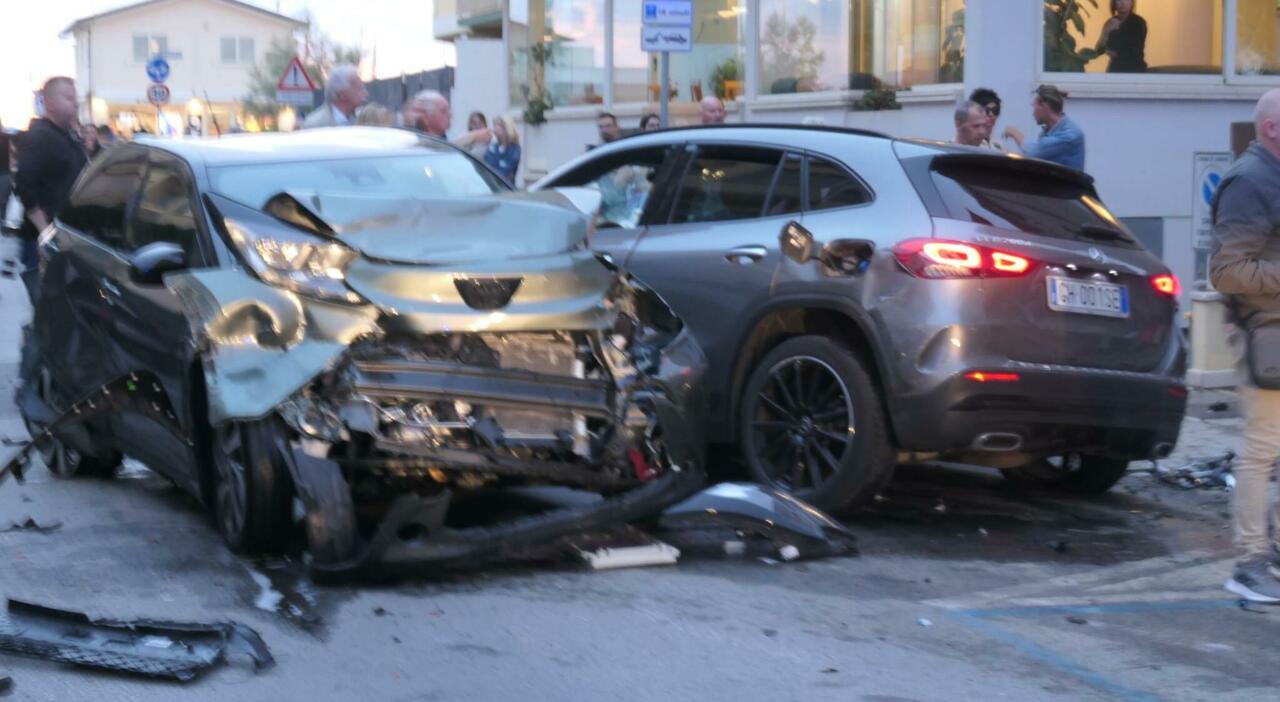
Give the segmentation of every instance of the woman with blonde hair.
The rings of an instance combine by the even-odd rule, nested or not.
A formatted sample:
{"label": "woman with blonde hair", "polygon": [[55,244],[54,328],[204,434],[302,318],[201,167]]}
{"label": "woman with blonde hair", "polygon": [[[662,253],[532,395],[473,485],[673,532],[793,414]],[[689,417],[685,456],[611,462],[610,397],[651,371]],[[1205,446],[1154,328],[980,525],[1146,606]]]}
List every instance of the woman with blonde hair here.
{"label": "woman with blonde hair", "polygon": [[371,103],[363,107],[358,113],[355,120],[355,125],[368,126],[384,126],[388,127],[394,125],[394,114],[387,108],[379,104]]}
{"label": "woman with blonde hair", "polygon": [[511,118],[505,115],[500,114],[493,116],[492,125],[493,138],[484,157],[484,161],[504,178],[510,184],[514,184],[521,156],[521,149],[519,143],[519,135],[514,122]]}

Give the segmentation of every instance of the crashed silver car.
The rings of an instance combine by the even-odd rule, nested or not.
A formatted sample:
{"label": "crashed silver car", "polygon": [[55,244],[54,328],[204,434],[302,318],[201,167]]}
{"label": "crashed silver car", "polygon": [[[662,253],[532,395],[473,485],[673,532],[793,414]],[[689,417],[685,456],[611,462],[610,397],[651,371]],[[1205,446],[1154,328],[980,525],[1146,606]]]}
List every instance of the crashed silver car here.
{"label": "crashed silver car", "polygon": [[[490,170],[452,146],[400,130],[350,128],[193,141],[120,145],[88,167],[59,218],[41,237],[38,277],[31,282],[35,312],[25,340],[19,404],[46,465],[57,475],[112,475],[126,453],[185,488],[209,506],[228,545],[241,552],[275,552],[303,534],[316,568],[344,571],[372,564],[452,564],[492,557],[557,538],[655,515],[702,487],[701,442],[685,433],[698,425],[703,355],[661,298],[593,254],[587,245],[594,195],[582,191],[512,194]],[[530,485],[565,486],[598,494],[598,498],[511,516],[500,510],[467,510],[467,504],[497,490]]]}

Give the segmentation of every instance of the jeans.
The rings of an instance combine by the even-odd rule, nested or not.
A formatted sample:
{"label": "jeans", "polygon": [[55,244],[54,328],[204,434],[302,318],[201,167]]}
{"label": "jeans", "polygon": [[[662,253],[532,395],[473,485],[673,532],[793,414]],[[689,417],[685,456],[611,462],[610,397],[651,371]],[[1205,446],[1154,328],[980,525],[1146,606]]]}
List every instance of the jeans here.
{"label": "jeans", "polygon": [[1246,423],[1241,449],[1233,468],[1236,484],[1232,496],[1232,507],[1235,543],[1243,560],[1260,555],[1273,555],[1273,548],[1280,547],[1280,533],[1268,535],[1269,527],[1280,529],[1280,503],[1270,494],[1272,477],[1276,474],[1276,461],[1280,456],[1280,390],[1266,390],[1255,387],[1245,380],[1240,389]]}

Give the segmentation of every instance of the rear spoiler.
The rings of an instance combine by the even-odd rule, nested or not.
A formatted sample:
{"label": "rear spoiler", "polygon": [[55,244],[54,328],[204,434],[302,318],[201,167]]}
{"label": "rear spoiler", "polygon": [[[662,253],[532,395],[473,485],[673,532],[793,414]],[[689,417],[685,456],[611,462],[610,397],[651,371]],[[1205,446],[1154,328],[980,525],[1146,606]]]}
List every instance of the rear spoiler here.
{"label": "rear spoiler", "polygon": [[933,172],[950,167],[961,168],[972,167],[1010,171],[1038,177],[1049,177],[1081,187],[1096,195],[1093,178],[1085,173],[1049,162],[1010,154],[1003,154],[966,147],[945,146],[930,144],[928,149],[912,148],[908,152],[898,151],[901,165],[932,217],[948,217],[948,209],[931,176]]}

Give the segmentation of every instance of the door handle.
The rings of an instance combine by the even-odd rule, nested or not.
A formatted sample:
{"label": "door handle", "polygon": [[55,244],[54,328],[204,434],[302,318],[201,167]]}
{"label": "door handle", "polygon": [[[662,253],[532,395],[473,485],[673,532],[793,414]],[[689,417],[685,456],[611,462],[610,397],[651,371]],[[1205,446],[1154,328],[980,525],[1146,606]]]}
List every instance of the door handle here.
{"label": "door handle", "polygon": [[741,265],[746,265],[750,263],[757,263],[765,257],[768,252],[764,246],[741,246],[728,250],[724,256],[727,261]]}

